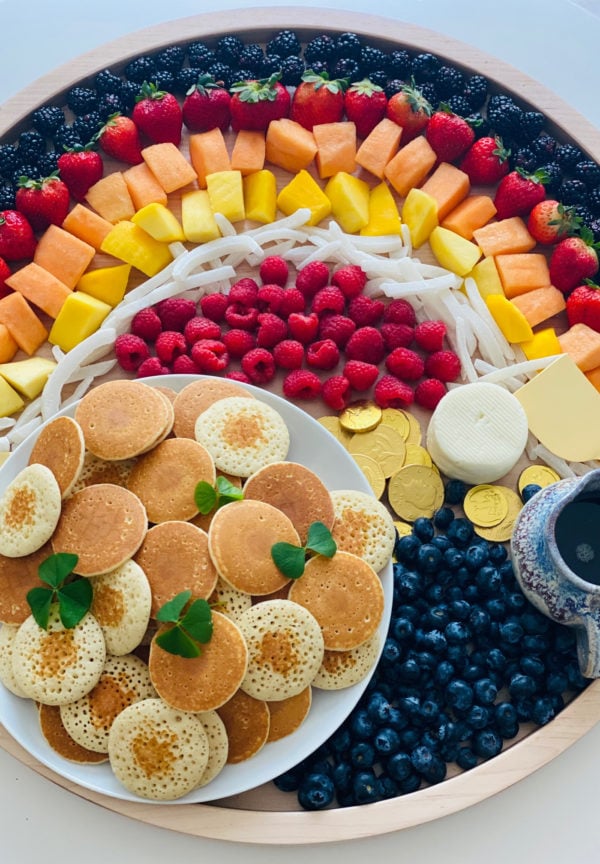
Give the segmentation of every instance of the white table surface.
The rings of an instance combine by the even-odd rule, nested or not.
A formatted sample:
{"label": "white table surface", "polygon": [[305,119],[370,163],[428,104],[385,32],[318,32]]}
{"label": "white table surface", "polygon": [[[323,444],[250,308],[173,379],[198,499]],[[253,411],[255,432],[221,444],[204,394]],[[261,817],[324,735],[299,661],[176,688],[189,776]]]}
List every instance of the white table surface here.
{"label": "white table surface", "polygon": [[[326,864],[341,856],[349,864],[372,860],[434,861],[495,864],[510,862],[580,862],[600,851],[600,825],[598,793],[600,770],[600,724],[557,759],[520,783],[468,810],[415,828],[365,840],[286,849],[207,840],[150,827],[105,810],[55,786],[0,750],[0,863],[65,862],[148,864],[216,858],[220,863],[275,864],[284,855],[288,864],[310,859],[316,864]],[[600,0],[418,0],[381,0],[374,5],[364,0],[328,0],[288,5],[348,9],[348,29],[352,29],[351,11],[369,12],[421,25],[473,45],[523,71],[554,91],[600,128],[600,114],[598,53],[600,49]],[[267,0],[199,3],[193,0],[103,0],[102,4],[77,0],[0,0],[0,104],[38,77],[73,58],[112,39],[153,24],[217,9],[278,5]]]}

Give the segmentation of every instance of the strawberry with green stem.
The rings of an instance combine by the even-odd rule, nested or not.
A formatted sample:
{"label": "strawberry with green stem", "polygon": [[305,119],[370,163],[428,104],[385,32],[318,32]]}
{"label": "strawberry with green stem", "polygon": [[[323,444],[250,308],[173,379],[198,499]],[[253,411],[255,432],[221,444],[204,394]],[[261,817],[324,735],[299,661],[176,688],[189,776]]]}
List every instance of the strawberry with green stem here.
{"label": "strawberry with green stem", "polygon": [[232,96],[230,105],[231,115],[231,125],[234,132],[238,132],[242,129],[251,130],[265,131],[271,121],[287,117],[290,109],[291,99],[289,92],[279,81],[280,74],[276,73],[267,78],[240,82],[233,85],[230,89]]}
{"label": "strawberry with green stem", "polygon": [[386,110],[386,116],[402,128],[402,145],[407,143],[425,130],[434,109],[412,79],[411,84],[406,84],[396,93],[389,98]]}
{"label": "strawberry with green stem", "polygon": [[474,142],[464,156],[459,165],[460,169],[466,173],[473,185],[496,185],[510,170],[509,156],[511,151],[505,147],[500,137],[484,136]]}
{"label": "strawberry with green stem", "polygon": [[554,248],[549,262],[550,283],[566,294],[582,284],[595,277],[599,269],[598,251],[600,247],[600,243],[595,243],[592,232],[584,227],[577,236],[568,237],[560,241]]}
{"label": "strawberry with green stem", "polygon": [[309,69],[303,74],[301,82],[295,90],[290,109],[290,118],[310,131],[317,125],[341,121],[344,114],[344,94],[348,86],[348,79],[330,79],[326,72],[319,74]]}
{"label": "strawberry with green stem", "polygon": [[56,171],[47,177],[39,180],[23,176],[19,180],[19,185],[15,195],[15,205],[17,210],[24,214],[35,231],[42,231],[51,224],[61,225],[68,213],[70,198],[68,187],[59,177]]}
{"label": "strawberry with green stem", "polygon": [[568,321],[570,326],[579,323],[584,323],[595,331],[600,332],[600,286],[590,280],[586,280],[584,283],[575,287],[566,300],[566,312]]}
{"label": "strawberry with green stem", "polygon": [[140,131],[153,143],[173,143],[177,147],[181,143],[182,129],[182,108],[174,95],[166,91],[158,89],[154,83],[143,82],[132,112],[132,119]]}
{"label": "strawberry with green stem", "polygon": [[554,245],[564,238],[577,233],[581,226],[581,220],[577,215],[573,207],[568,207],[553,199],[545,199],[534,206],[529,215],[527,225],[530,234],[540,245]]}
{"label": "strawberry with green stem", "polygon": [[0,211],[0,256],[6,261],[16,261],[33,258],[37,242],[32,226],[23,213],[10,209],[9,210]]}
{"label": "strawberry with green stem", "polygon": [[229,128],[231,117],[230,105],[231,101],[231,94],[209,74],[199,75],[198,80],[187,92],[183,102],[182,111],[183,123],[192,132],[199,132],[208,131],[218,127],[223,133]]}
{"label": "strawberry with green stem", "polygon": [[144,160],[141,154],[142,146],[137,126],[132,119],[122,114],[116,113],[110,115],[105,124],[99,131],[95,139],[106,154],[118,160],[132,165],[139,164]]}
{"label": "strawberry with green stem", "polygon": [[542,168],[530,174],[519,167],[505,175],[497,186],[494,202],[499,220],[516,216],[527,217],[535,205],[544,200],[546,193],[544,184],[549,179],[547,174]]}
{"label": "strawberry with green stem", "polygon": [[364,139],[385,116],[388,101],[383,88],[366,78],[351,84],[346,91],[344,99],[344,109],[347,120],[355,123],[357,136]]}
{"label": "strawberry with green stem", "polygon": [[425,137],[436,154],[439,162],[447,162],[452,163],[462,157],[473,143],[475,139],[475,132],[467,121],[455,113],[446,105],[442,105],[430,118],[425,131]]}
{"label": "strawberry with green stem", "polygon": [[91,141],[89,144],[68,149],[59,156],[57,163],[60,177],[66,185],[73,199],[79,202],[83,201],[90,187],[103,177],[104,166],[102,158],[98,152],[93,149],[94,145]]}

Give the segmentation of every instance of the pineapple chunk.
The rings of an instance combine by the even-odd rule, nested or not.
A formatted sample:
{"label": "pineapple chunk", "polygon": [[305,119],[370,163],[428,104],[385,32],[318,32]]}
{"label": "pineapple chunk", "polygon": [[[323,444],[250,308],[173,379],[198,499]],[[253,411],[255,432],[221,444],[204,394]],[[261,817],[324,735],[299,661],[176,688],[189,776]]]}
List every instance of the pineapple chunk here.
{"label": "pineapple chunk", "polygon": [[66,300],[52,327],[48,338],[51,344],[57,345],[64,351],[70,350],[97,330],[101,323],[111,310],[109,305],[81,291],[75,291]]}
{"label": "pineapple chunk", "polygon": [[414,248],[419,248],[429,237],[431,233],[438,225],[438,207],[437,202],[432,196],[413,186],[407,195],[402,208],[402,219],[409,229],[412,243]]}
{"label": "pineapple chunk", "polygon": [[520,346],[528,360],[537,359],[544,357],[563,353],[558,337],[554,328],[549,327],[534,333],[532,338],[521,343]]}
{"label": "pineapple chunk", "polygon": [[219,213],[233,223],[243,220],[245,216],[242,177],[241,170],[226,170],[208,174],[206,178],[207,189],[211,206],[213,213]]}
{"label": "pineapple chunk", "polygon": [[432,251],[440,265],[460,276],[466,276],[473,268],[481,256],[481,249],[474,243],[447,229],[438,226],[434,228],[429,237],[429,241]]}
{"label": "pineapple chunk", "polygon": [[277,202],[276,179],[274,173],[267,169],[263,169],[247,175],[243,179],[243,188],[245,201],[246,217],[250,220],[266,224],[272,223],[276,219]]}
{"label": "pineapple chunk", "polygon": [[362,236],[381,236],[399,234],[401,227],[401,220],[395,200],[386,182],[382,182],[371,190],[369,198],[369,220],[366,226],[359,231]]}
{"label": "pineapple chunk", "polygon": [[484,298],[491,294],[504,294],[501,282],[495,262],[494,257],[490,256],[479,261],[475,266],[470,274],[475,281],[480,294]]}
{"label": "pineapple chunk", "polygon": [[115,224],[101,244],[101,250],[137,268],[148,277],[153,276],[169,264],[173,258],[167,244],[156,240],[140,227],[132,222],[124,220]]}
{"label": "pineapple chunk", "polygon": [[25,403],[21,397],[11,386],[5,379],[0,377],[0,417],[5,417],[13,414],[23,408]]}
{"label": "pineapple chunk", "polygon": [[123,299],[127,286],[132,265],[126,264],[99,268],[86,273],[79,279],[76,288],[114,307]]}
{"label": "pineapple chunk", "polygon": [[142,228],[154,239],[165,243],[182,242],[186,239],[181,225],[173,213],[162,203],[152,202],[141,208],[131,217],[131,221]]}
{"label": "pineapple chunk", "polygon": [[316,225],[331,213],[331,202],[327,196],[309,172],[302,168],[286,186],[281,189],[277,198],[277,207],[286,215],[290,215],[299,209],[306,208],[310,210],[311,214],[307,224],[312,226]]}
{"label": "pineapple chunk", "polygon": [[366,182],[344,171],[339,171],[327,182],[324,192],[331,202],[332,214],[346,233],[355,233],[368,224],[369,218],[369,206],[370,188]]}
{"label": "pineapple chunk", "polygon": [[194,190],[183,194],[181,201],[181,211],[183,232],[187,241],[195,243],[202,243],[217,239],[221,235],[210,204],[209,196],[207,190]]}
{"label": "pineapple chunk", "polygon": [[523,314],[512,302],[502,295],[492,294],[486,298],[486,303],[491,314],[507,341],[513,343],[521,343],[532,339],[534,334],[531,327]]}
{"label": "pineapple chunk", "polygon": [[0,364],[0,377],[5,380],[20,394],[29,399],[33,399],[39,395],[44,387],[49,376],[56,366],[56,362],[40,357],[32,357],[21,361]]}

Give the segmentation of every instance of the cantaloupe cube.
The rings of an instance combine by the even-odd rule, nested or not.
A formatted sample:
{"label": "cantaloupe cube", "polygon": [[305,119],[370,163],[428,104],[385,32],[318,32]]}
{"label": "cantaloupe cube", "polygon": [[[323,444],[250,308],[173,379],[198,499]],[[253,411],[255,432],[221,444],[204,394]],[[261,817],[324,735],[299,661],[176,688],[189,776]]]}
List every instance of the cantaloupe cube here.
{"label": "cantaloupe cube", "polygon": [[479,247],[455,233],[439,226],[434,228],[429,237],[430,247],[440,265],[460,276],[465,276],[471,272],[481,255]]}
{"label": "cantaloupe cube", "polygon": [[158,203],[166,205],[168,200],[166,193],[153,174],[150,170],[145,162],[140,163],[132,166],[122,173],[136,212],[151,203]]}
{"label": "cantaloupe cube", "polygon": [[62,228],[94,248],[95,250],[99,251],[102,242],[111,229],[113,225],[98,214],[81,203],[77,203],[68,214],[62,224]]}
{"label": "cantaloupe cube", "polygon": [[385,166],[384,174],[400,197],[405,197],[412,188],[421,184],[436,162],[437,157],[435,152],[424,136],[417,136],[400,149],[397,153]]}
{"label": "cantaloupe cube", "polygon": [[485,298],[486,305],[499,328],[508,342],[515,343],[522,343],[533,338],[533,331],[527,320],[523,314],[512,302],[502,295],[492,294]]}
{"label": "cantaloupe cube", "polygon": [[351,174],[355,172],[357,147],[356,126],[352,121],[341,121],[332,123],[316,124],[313,128],[312,133],[317,146],[316,161],[317,169],[321,179],[326,179],[341,171]]}
{"label": "cantaloupe cube", "polygon": [[153,276],[169,264],[172,259],[172,255],[167,244],[157,241],[141,228],[130,221],[121,221],[116,224],[103,242],[101,250],[134,267],[149,277]]}
{"label": "cantaloupe cube", "polygon": [[250,130],[242,129],[237,132],[234,142],[231,154],[231,169],[240,171],[244,177],[250,174],[263,170],[266,156],[266,142],[264,132],[259,130]]}
{"label": "cantaloupe cube", "polygon": [[206,180],[207,175],[212,173],[231,170],[231,162],[223,134],[218,127],[205,132],[193,134],[189,139],[189,148],[191,163],[196,173],[199,187],[205,189],[207,185]]}
{"label": "cantaloupe cube", "polygon": [[545,256],[540,253],[530,252],[526,253],[501,254],[494,257],[505,295],[510,299],[534,289],[547,286],[551,284],[548,264]]}
{"label": "cantaloupe cube", "polygon": [[243,190],[246,215],[247,219],[265,224],[275,221],[277,208],[277,192],[275,175],[269,169],[263,169],[243,177]]}
{"label": "cantaloupe cube", "polygon": [[399,234],[401,229],[401,219],[395,199],[387,183],[383,181],[371,189],[369,197],[369,220],[366,226],[359,231],[362,236],[382,236]]}
{"label": "cantaloupe cube", "polygon": [[384,117],[373,129],[369,135],[362,142],[358,148],[356,155],[356,163],[360,166],[380,179],[383,179],[386,166],[398,151],[402,133],[402,128],[393,121]]}
{"label": "cantaloupe cube", "polygon": [[312,212],[307,224],[316,225],[331,213],[331,204],[329,199],[316,181],[307,170],[303,169],[297,173],[293,179],[281,189],[277,197],[277,207],[286,215],[290,215],[301,208],[307,208]]}
{"label": "cantaloupe cube", "polygon": [[132,265],[126,264],[99,268],[84,273],[76,286],[77,290],[81,291],[114,307],[123,299],[127,288]]}
{"label": "cantaloupe cube", "polygon": [[23,400],[15,390],[10,385],[5,379],[0,377],[0,417],[7,417],[21,410],[25,404]]}
{"label": "cantaloupe cube", "polygon": [[528,292],[524,294],[514,297],[512,301],[524,315],[532,328],[565,310],[566,306],[564,294],[552,285],[548,285]]}
{"label": "cantaloupe cube", "polygon": [[528,252],[536,246],[536,241],[529,232],[523,218],[516,216],[489,223],[473,231],[473,238],[480,247],[485,256]]}
{"label": "cantaloupe cube", "polygon": [[102,178],[90,187],[85,197],[88,204],[102,217],[113,224],[121,220],[130,219],[135,212],[135,207],[130,194],[122,172],[116,171]]}
{"label": "cantaloupe cube", "polygon": [[52,318],[56,318],[63,304],[72,290],[66,286],[51,273],[34,262],[30,262],[10,275],[5,281],[13,290],[18,291],[32,304],[40,309]]}
{"label": "cantaloupe cube", "polygon": [[434,228],[438,225],[438,205],[436,200],[422,189],[414,187],[408,193],[402,207],[402,220],[409,229],[412,243],[415,249],[419,248],[429,237]]}
{"label": "cantaloupe cube", "polygon": [[266,161],[291,173],[307,168],[314,159],[317,152],[317,145],[313,133],[295,121],[287,118],[270,121],[266,135]]}
{"label": "cantaloupe cube", "polygon": [[48,336],[50,343],[58,346],[64,351],[68,351],[96,331],[111,310],[111,306],[81,291],[75,291],[68,298],[53,325]]}
{"label": "cantaloupe cube", "polygon": [[470,183],[469,176],[464,172],[450,163],[441,162],[421,187],[423,191],[436,200],[438,209],[438,219],[440,223],[467,196],[470,190]]}
{"label": "cantaloupe cube", "polygon": [[600,365],[600,334],[584,323],[573,324],[567,331],[557,337],[563,352],[569,355],[582,372],[589,372]]}
{"label": "cantaloupe cube", "polygon": [[34,255],[34,262],[51,273],[70,289],[74,287],[93,259],[96,251],[93,246],[83,241],[61,227],[54,225],[50,225],[41,237],[37,245]]}
{"label": "cantaloupe cube", "polygon": [[7,363],[12,360],[18,350],[18,346],[16,342],[13,338],[8,329],[4,324],[0,324],[0,363]]}
{"label": "cantaloupe cube", "polygon": [[143,159],[162,187],[164,191],[168,194],[189,185],[196,180],[196,172],[191,164],[186,159],[175,144],[168,142],[164,142],[147,146],[141,151]]}
{"label": "cantaloupe cube", "polygon": [[48,332],[23,295],[18,292],[13,292],[0,299],[0,323],[4,324],[20,349],[30,356],[34,354],[47,339]]}
{"label": "cantaloupe cube", "polygon": [[532,339],[520,343],[520,347],[528,360],[533,359],[537,359],[562,353],[562,349],[554,328],[549,327],[534,333]]}
{"label": "cantaloupe cube", "polygon": [[156,240],[166,243],[182,242],[186,239],[181,225],[171,210],[162,204],[156,203],[149,203],[135,214],[130,221],[142,228]]}
{"label": "cantaloupe cube", "polygon": [[31,357],[24,360],[0,364],[0,376],[7,381],[20,394],[26,398],[32,400],[40,394],[47,382],[49,376],[57,366],[56,362],[42,357]]}
{"label": "cantaloupe cube", "polygon": [[195,243],[204,243],[218,238],[221,234],[212,210],[208,193],[204,188],[183,193],[181,200],[181,212],[183,232],[187,241]]}
{"label": "cantaloupe cube", "polygon": [[453,209],[448,214],[441,222],[441,226],[451,230],[469,240],[473,239],[475,231],[488,223],[497,212],[492,197],[485,195],[469,195]]}
{"label": "cantaloupe cube", "polygon": [[472,270],[470,275],[475,281],[480,294],[484,298],[491,294],[497,294],[504,295],[501,281],[497,269],[494,257],[488,257],[480,260]]}
{"label": "cantaloupe cube", "polygon": [[327,181],[324,191],[331,203],[332,214],[346,233],[355,233],[368,224],[369,218],[369,203],[370,189],[367,183],[359,178],[345,172],[339,172]]}
{"label": "cantaloupe cube", "polygon": [[206,179],[208,195],[213,213],[219,213],[233,223],[243,220],[245,216],[242,176],[240,171],[226,170],[228,171],[220,171],[207,175]]}

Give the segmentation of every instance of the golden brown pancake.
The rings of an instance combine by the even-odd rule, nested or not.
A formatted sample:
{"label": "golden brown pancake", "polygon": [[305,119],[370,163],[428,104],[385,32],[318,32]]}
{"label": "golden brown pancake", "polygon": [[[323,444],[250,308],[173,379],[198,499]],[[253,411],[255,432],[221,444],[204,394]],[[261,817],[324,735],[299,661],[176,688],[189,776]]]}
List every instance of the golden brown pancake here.
{"label": "golden brown pancake", "polygon": [[34,587],[40,587],[44,585],[38,575],[40,564],[52,554],[52,545],[48,542],[39,550],[26,556],[15,558],[0,555],[0,621],[9,624],[20,624],[32,613],[26,598],[28,591]]}
{"label": "golden brown pancake", "polygon": [[91,611],[102,628],[108,653],[117,656],[125,655],[136,649],[146,634],[150,619],[151,597],[151,588],[145,573],[134,560],[129,559],[118,568],[100,576],[92,577],[93,595]]}
{"label": "golden brown pancake", "polygon": [[125,487],[129,474],[135,463],[134,459],[118,461],[107,461],[99,458],[86,450],[82,471],[71,492],[76,492],[87,486],[102,483],[108,483]]}
{"label": "golden brown pancake", "polygon": [[352,686],[362,680],[372,671],[378,655],[380,641],[379,634],[375,633],[370,639],[353,649],[346,651],[325,651],[322,665],[312,682],[314,687],[321,689],[332,690],[341,689]]}
{"label": "golden brown pancake", "polygon": [[232,396],[238,396],[248,398],[254,398],[252,394],[239,385],[227,379],[222,379],[207,377],[202,377],[186,385],[177,395],[174,402],[175,417],[173,427],[174,434],[178,437],[195,438],[195,425],[197,417],[212,404],[220,399]]}
{"label": "golden brown pancake", "polygon": [[393,551],[396,533],[391,515],[385,506],[372,495],[355,490],[334,490],[331,495],[335,513],[335,520],[332,534],[339,550],[349,552],[362,558],[378,572],[389,562]]}
{"label": "golden brown pancake", "polygon": [[216,711],[209,711],[197,715],[202,723],[209,742],[209,756],[206,768],[198,785],[201,787],[206,785],[217,776],[226,765],[229,746],[227,732],[224,724]]}
{"label": "golden brown pancake", "polygon": [[55,706],[40,704],[39,709],[39,719],[41,732],[52,749],[62,757],[70,761],[82,764],[97,764],[108,761],[108,753],[95,752],[80,745],[69,735],[62,721],[59,706]]}
{"label": "golden brown pancake", "polygon": [[83,467],[85,451],[85,445],[82,431],[78,423],[70,417],[63,416],[55,418],[46,424],[39,433],[33,447],[28,461],[30,465],[36,463],[43,464],[51,470],[58,483],[62,498],[66,497],[72,490],[79,477]]}
{"label": "golden brown pancake", "polygon": [[226,703],[217,710],[226,728],[229,742],[227,764],[237,764],[254,756],[264,745],[268,738],[270,722],[269,709],[266,702],[254,698],[240,690]]}
{"label": "golden brown pancake", "polygon": [[60,489],[52,471],[44,465],[33,464],[24,467],[8,485],[0,498],[0,554],[10,557],[20,557],[28,555],[40,549],[50,538],[56,527],[61,511],[61,496]]}
{"label": "golden brown pancake", "polygon": [[297,694],[280,701],[268,701],[268,706],[270,714],[270,725],[267,743],[276,741],[291,734],[301,726],[309,712],[312,701],[312,691],[310,685]]}

